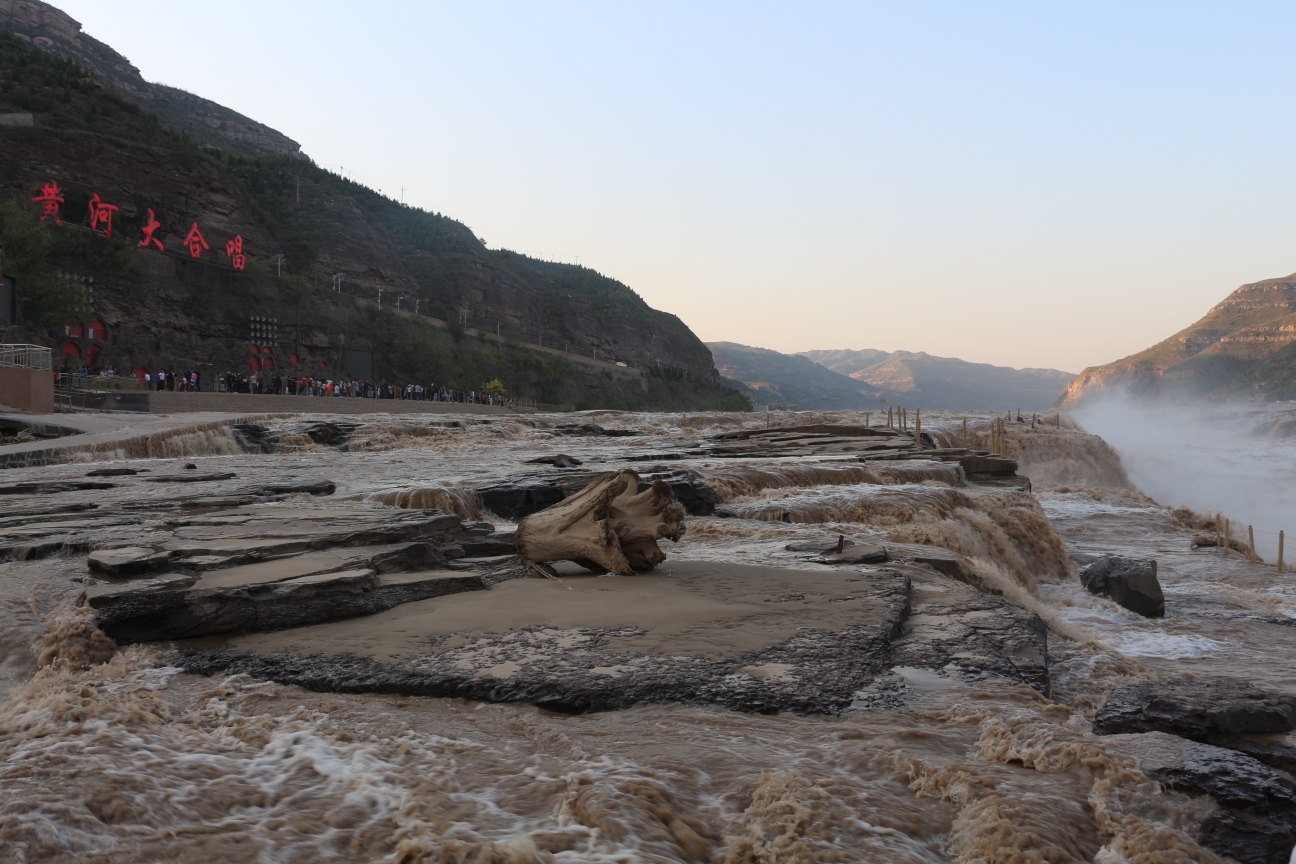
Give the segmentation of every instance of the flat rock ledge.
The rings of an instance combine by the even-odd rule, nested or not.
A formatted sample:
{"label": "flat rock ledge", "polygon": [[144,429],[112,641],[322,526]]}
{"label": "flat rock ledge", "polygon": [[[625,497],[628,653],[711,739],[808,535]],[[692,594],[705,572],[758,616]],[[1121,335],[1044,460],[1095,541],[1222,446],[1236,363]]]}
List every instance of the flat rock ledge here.
{"label": "flat rock ledge", "polygon": [[[526,703],[567,714],[617,710],[648,703],[709,704],[751,713],[835,713],[860,704],[860,696],[898,664],[920,668],[958,681],[1024,683],[1048,692],[1046,628],[1037,617],[995,596],[976,594],[961,587],[919,596],[908,578],[892,570],[838,571],[830,576],[841,583],[836,589],[808,585],[804,596],[779,583],[759,614],[795,616],[781,627],[795,634],[755,649],[725,651],[722,646],[692,654],[674,639],[634,626],[593,627],[532,624],[491,632],[444,633],[428,637],[429,649],[393,662],[329,650],[330,636],[318,632],[302,643],[289,639],[292,650],[178,649],[165,661],[192,673],[207,675],[243,674],[322,692],[380,693]],[[817,612],[807,604],[811,594],[838,591],[824,602],[835,612]],[[836,626],[792,626],[826,614],[838,615]],[[544,580],[525,579],[510,583],[516,591]],[[883,699],[872,706],[887,709],[897,703]],[[791,571],[768,570],[783,579]],[[687,564],[676,564],[676,580]],[[801,571],[822,579],[823,571]],[[589,576],[591,583],[615,583]],[[643,648],[656,637],[658,648]]]}
{"label": "flat rock ledge", "polygon": [[1296,770],[1296,746],[1287,734],[1296,729],[1296,696],[1268,691],[1248,682],[1229,680],[1170,680],[1133,684],[1113,691],[1095,717],[1093,728],[1097,735],[1148,732],[1164,732],[1202,743],[1239,751],[1267,765],[1290,772]]}

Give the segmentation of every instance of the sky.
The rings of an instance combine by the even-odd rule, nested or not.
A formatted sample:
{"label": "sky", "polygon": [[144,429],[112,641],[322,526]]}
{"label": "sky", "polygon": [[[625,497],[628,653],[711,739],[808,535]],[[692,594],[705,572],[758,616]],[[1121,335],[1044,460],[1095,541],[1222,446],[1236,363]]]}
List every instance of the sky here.
{"label": "sky", "polygon": [[287,0],[141,6],[137,0],[54,0],[95,36],[127,56],[147,79],[181,87],[239,111],[292,137],[312,159],[407,202],[460,219],[490,245],[590,267],[632,286],[651,306],[675,313],[705,341],[732,341],[784,351],[845,348],[919,351],[1017,367],[1049,367],[1074,372],[1137,352],[1191,324],[1240,284],[1296,272],[1296,172],[1293,168],[1296,4],[839,2],[540,3]]}

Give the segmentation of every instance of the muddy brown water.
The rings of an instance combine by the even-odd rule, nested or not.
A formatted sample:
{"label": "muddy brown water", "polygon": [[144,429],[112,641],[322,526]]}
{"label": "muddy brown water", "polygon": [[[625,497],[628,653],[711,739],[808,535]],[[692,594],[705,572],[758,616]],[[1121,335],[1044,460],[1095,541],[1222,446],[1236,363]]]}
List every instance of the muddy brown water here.
{"label": "muddy brown water", "polygon": [[[660,705],[586,716],[561,716],[523,705],[311,692],[241,677],[208,680],[159,665],[155,650],[132,646],[105,661],[37,669],[32,645],[42,640],[46,656],[81,654],[90,661],[108,657],[84,612],[69,611],[85,562],[79,556],[4,564],[0,583],[0,860],[25,862],[1122,862],[1220,861],[1192,841],[1209,803],[1161,792],[1113,745],[1092,735],[1088,725],[1111,687],[1155,676],[1241,677],[1296,691],[1296,583],[1270,568],[1189,548],[1190,530],[1172,512],[1133,492],[1078,486],[1087,471],[1098,481],[1115,473],[1094,444],[1059,429],[1048,462],[1069,487],[1038,478],[1036,494],[951,488],[937,477],[880,471],[862,475],[842,462],[694,460],[681,463],[711,474],[727,506],[752,517],[776,506],[792,520],[691,518],[684,542],[666,548],[671,561],[812,568],[789,544],[841,535],[858,540],[937,543],[956,550],[1012,601],[1033,609],[1050,624],[1051,697],[994,680],[966,682],[933,671],[896,669],[908,696],[903,708],[835,716],[752,716],[699,706]],[[270,455],[237,454],[219,430],[178,437],[165,459],[131,459],[131,466],[170,470],[179,458],[238,477],[213,485],[213,495],[259,480],[308,475],[339,484],[333,499],[295,497],[282,506],[343,509],[343,498],[473,506],[463,490],[479,479],[548,469],[524,462],[561,451],[586,461],[584,468],[620,467],[625,457],[669,450],[762,418],[731,415],[601,415],[602,424],[646,433],[636,439],[554,438],[521,422],[472,425],[458,430],[384,416],[370,418],[347,454],[296,441],[294,450]],[[289,632],[236,637],[244,647],[331,643],[378,656],[419,650],[401,616],[422,615],[415,630],[499,627],[524,621],[578,627],[589,606],[621,592],[706,650],[707,633],[689,631],[720,600],[645,576],[626,580],[585,578],[573,592],[543,580],[504,584],[483,595],[441,598],[371,617]],[[1080,590],[1069,555],[1096,551],[1157,557],[1166,594],[1167,618],[1146,620]],[[6,482],[82,477],[87,462],[5,471]],[[96,502],[142,501],[176,493],[130,480],[96,495]],[[961,415],[924,417],[924,430],[961,436]],[[778,636],[760,630],[759,609],[724,612],[740,625],[748,612],[755,643]],[[122,539],[147,540],[157,514],[122,528]]]}

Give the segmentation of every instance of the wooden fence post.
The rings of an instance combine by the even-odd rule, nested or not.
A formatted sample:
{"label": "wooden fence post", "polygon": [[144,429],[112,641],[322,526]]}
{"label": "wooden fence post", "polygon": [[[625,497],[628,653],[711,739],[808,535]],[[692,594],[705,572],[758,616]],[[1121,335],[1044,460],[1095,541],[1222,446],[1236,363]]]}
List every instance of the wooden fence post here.
{"label": "wooden fence post", "polygon": [[1228,557],[1230,541],[1230,521],[1225,517],[1223,524],[1223,554],[1226,559]]}
{"label": "wooden fence post", "polygon": [[921,408],[916,409],[914,433],[915,441],[918,449],[922,450],[921,427]]}
{"label": "wooden fence post", "polygon": [[967,420],[968,419],[964,418],[963,423],[963,448],[967,449],[969,445],[968,430]]}
{"label": "wooden fence post", "polygon": [[1280,531],[1278,537],[1278,544],[1277,565],[1278,573],[1282,575],[1284,568],[1284,544],[1285,536],[1284,531]]}
{"label": "wooden fence post", "polygon": [[1248,525],[1248,561],[1253,562],[1259,559],[1258,558],[1255,552],[1255,546],[1253,526]]}

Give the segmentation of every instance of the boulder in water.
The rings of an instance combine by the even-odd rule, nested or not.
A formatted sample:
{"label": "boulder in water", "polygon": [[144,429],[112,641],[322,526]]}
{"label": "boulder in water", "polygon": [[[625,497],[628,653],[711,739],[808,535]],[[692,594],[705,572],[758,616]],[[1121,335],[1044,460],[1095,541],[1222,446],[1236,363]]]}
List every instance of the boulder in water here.
{"label": "boulder in water", "polygon": [[1082,584],[1091,594],[1106,595],[1123,607],[1147,617],[1162,617],[1164,613],[1164,596],[1157,577],[1157,562],[1152,559],[1137,559],[1118,556],[1104,556],[1085,567],[1080,574]]}

